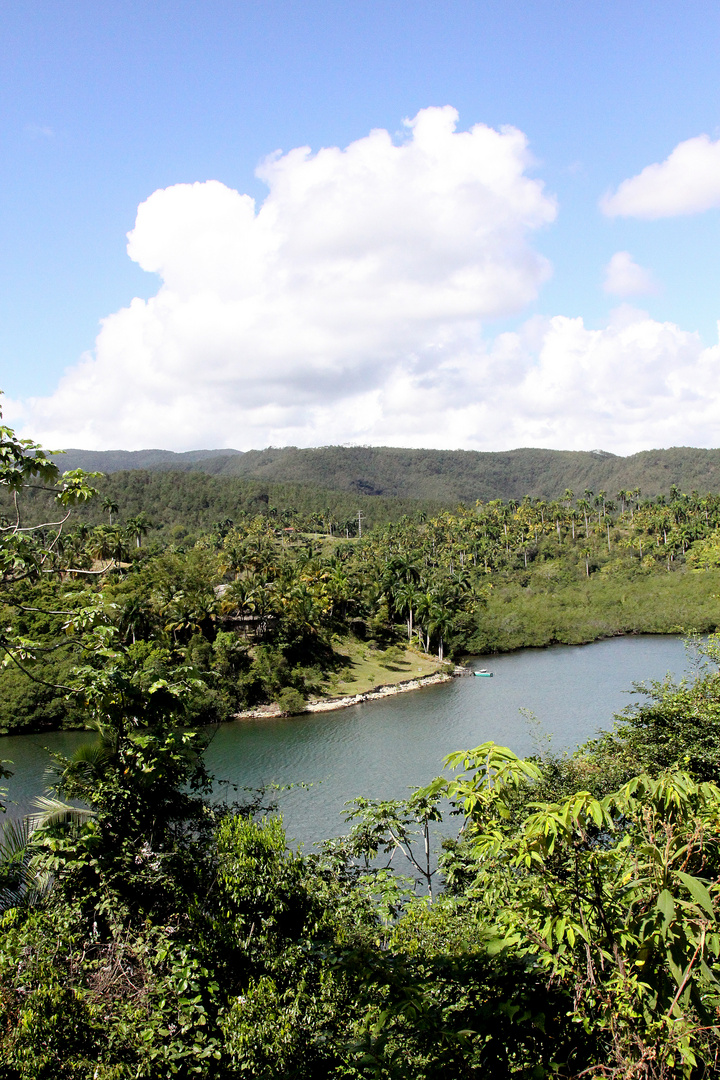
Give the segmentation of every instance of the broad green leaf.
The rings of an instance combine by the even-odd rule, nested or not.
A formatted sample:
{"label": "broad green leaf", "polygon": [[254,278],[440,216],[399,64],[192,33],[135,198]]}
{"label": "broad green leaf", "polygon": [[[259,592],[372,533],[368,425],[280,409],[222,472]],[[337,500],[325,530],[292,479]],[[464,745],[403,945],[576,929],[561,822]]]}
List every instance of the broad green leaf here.
{"label": "broad green leaf", "polygon": [[677,877],[682,881],[697,903],[701,905],[708,913],[712,917],[714,918],[715,912],[712,900],[706,886],[699,879],[681,871],[676,871]]}
{"label": "broad green leaf", "polygon": [[663,914],[663,934],[666,930],[675,917],[675,904],[671,893],[667,889],[663,889],[659,895],[656,904],[657,909]]}

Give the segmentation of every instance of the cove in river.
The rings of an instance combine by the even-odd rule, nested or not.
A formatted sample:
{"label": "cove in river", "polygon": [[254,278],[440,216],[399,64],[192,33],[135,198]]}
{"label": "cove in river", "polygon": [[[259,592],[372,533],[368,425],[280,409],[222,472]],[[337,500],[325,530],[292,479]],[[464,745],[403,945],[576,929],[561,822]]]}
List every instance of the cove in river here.
{"label": "cove in river", "polygon": [[[256,787],[271,783],[300,785],[280,794],[279,799],[289,838],[307,844],[345,831],[342,815],[344,801],[360,795],[375,798],[402,798],[411,786],[424,784],[441,771],[443,757],[454,750],[471,748],[490,739],[522,755],[533,753],[533,734],[520,709],[529,709],[536,715],[556,751],[572,749],[611,724],[613,715],[638,699],[630,693],[634,683],[662,679],[668,671],[677,677],[690,672],[692,659],[680,638],[667,636],[627,636],[580,646],[557,646],[471,659],[470,668],[487,668],[495,673],[492,679],[463,678],[338,711],[283,719],[242,720],[219,726],[207,751],[208,769],[222,781],[219,790],[235,798],[229,785]],[[48,763],[46,748],[68,754],[89,736],[81,731],[7,737],[0,738],[0,757],[14,761],[15,775],[7,782],[9,817],[29,811],[33,797],[44,792],[44,771]]]}

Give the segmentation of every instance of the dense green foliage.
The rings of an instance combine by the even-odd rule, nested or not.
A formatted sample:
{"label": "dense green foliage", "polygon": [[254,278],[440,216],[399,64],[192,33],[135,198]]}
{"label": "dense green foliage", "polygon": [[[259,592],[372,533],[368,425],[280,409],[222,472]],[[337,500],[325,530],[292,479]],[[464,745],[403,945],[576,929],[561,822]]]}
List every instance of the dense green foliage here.
{"label": "dense green foliage", "polygon": [[595,574],[584,580],[550,579],[539,569],[521,580],[498,581],[490,594],[478,628],[466,642],[467,651],[479,654],[531,646],[543,646],[555,643],[577,644],[626,633],[683,633],[689,629],[702,633],[713,632],[720,622],[720,613],[717,597],[720,592],[720,571],[715,569],[699,575],[684,571],[661,574],[627,573],[618,578]]}
{"label": "dense green foliage", "polygon": [[291,447],[246,452],[198,451],[182,454],[154,450],[131,452],[115,451],[99,452],[68,450],[66,466],[111,472],[134,469],[196,470],[213,475],[236,476],[271,483],[309,484],[336,491],[407,498],[433,499],[444,504],[492,499],[553,498],[567,488],[616,491],[639,488],[654,497],[676,486],[682,490],[720,490],[720,451],[684,447],[646,451],[625,458],[601,451],[562,451],[539,449],[520,449],[504,452],[452,451],[355,446],[351,447],[332,446],[302,449]]}
{"label": "dense green foliage", "polygon": [[[306,697],[331,693],[349,663],[347,642],[354,634],[385,650],[403,640],[439,658],[560,642],[579,642],[626,632],[710,632],[718,626],[717,592],[720,574],[720,500],[715,496],[683,495],[674,488],[669,497],[643,501],[638,492],[566,494],[558,500],[491,501],[436,514],[407,516],[367,530],[362,538],[344,536],[329,507],[316,514],[250,502],[203,531],[196,527],[207,479],[195,475],[176,485],[172,475],[128,474],[116,491],[100,478],[101,496],[94,503],[106,522],[90,527],[78,509],[74,526],[56,535],[45,526],[37,534],[54,540],[41,575],[9,582],[3,598],[3,622],[24,639],[43,642],[43,674],[30,677],[17,660],[0,675],[0,729],[7,731],[82,725],[79,695],[72,695],[74,666],[85,661],[86,645],[70,614],[90,603],[98,605],[148,679],[166,676],[178,663],[194,666],[202,683],[189,704],[191,722],[202,725],[228,718],[239,710],[278,700],[284,712],[299,712]],[[168,500],[168,514],[188,515],[188,522],[154,530],[147,509],[160,511],[147,495]],[[42,491],[21,502],[30,520],[53,495]],[[125,506],[120,499],[134,492],[139,501]],[[202,512],[213,516],[219,507],[211,505]]]}
{"label": "dense green foliage", "polygon": [[[102,741],[57,764],[56,796],[82,796],[87,812],[51,802],[14,846],[6,838],[2,865],[5,909],[0,944],[1,1076],[11,1078],[186,1077],[452,1077],[697,1077],[717,1075],[720,929],[720,795],[717,760],[682,752],[703,747],[693,715],[704,709],[706,726],[720,707],[720,677],[715,669],[693,687],[665,687],[610,737],[627,762],[643,746],[645,772],[616,787],[607,748],[591,747],[566,762],[524,762],[492,743],[449,758],[450,771],[404,802],[375,804],[359,799],[350,833],[312,857],[287,850],[280,820],[260,807],[211,805],[202,794],[206,780],[193,736],[175,727],[185,688],[162,689],[163,703],[140,729],[127,712],[130,697],[114,696],[111,716],[104,693],[91,695],[96,714],[104,717]],[[459,841],[444,842],[432,902],[386,860],[394,852],[410,854],[423,880],[425,836],[434,847],[433,825],[449,808],[463,822]],[[675,745],[655,754],[648,727],[671,723]],[[573,786],[573,775],[593,774],[595,791]],[[680,751],[685,771],[666,761]]]}
{"label": "dense green foliage", "polygon": [[[248,805],[213,802],[197,721],[229,694],[298,692],[335,663],[339,629],[359,622],[380,644],[413,635],[428,650],[467,640],[493,590],[536,587],[535,576],[578,590],[596,577],[628,589],[639,581],[713,580],[720,508],[717,498],[682,497],[638,507],[638,493],[621,492],[619,512],[604,498],[515,505],[493,503],[423,521],[404,520],[340,546],[284,531],[265,515],[216,529],[186,551],[143,549],[144,520],[64,536],[66,505],[93,495],[82,474],[58,475],[39,448],[0,431],[0,483],[17,493],[36,481],[50,490],[59,518],[53,526],[23,527],[20,507],[0,535],[4,665],[47,687],[51,662],[62,670],[63,691],[96,735],[69,758],[55,757],[51,788],[30,819],[5,828],[0,845],[0,1078],[11,1080],[153,1080],[164,1077],[432,1080],[472,1077],[695,1079],[718,1076],[720,1051],[720,638],[711,638],[695,682],[658,684],[606,734],[572,756],[522,760],[493,742],[449,756],[446,771],[403,801],[357,800],[348,811],[349,832],[311,856],[288,849],[281,823],[260,792]],[[436,831],[447,815],[458,824],[453,837]]]}

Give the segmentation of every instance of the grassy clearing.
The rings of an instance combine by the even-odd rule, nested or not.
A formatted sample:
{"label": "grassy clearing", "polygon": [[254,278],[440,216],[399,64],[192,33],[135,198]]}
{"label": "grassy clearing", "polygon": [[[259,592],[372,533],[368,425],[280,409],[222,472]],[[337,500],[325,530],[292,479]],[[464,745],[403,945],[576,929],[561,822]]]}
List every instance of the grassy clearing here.
{"label": "grassy clearing", "polygon": [[356,639],[344,639],[337,649],[338,654],[347,657],[347,666],[329,678],[323,697],[347,696],[365,693],[378,686],[394,684],[434,674],[443,668],[437,657],[400,646],[383,651],[377,647]]}
{"label": "grassy clearing", "polygon": [[644,575],[625,579],[597,573],[586,581],[565,582],[548,578],[543,582],[539,574],[534,574],[528,584],[498,583],[491,592],[487,607],[481,614],[479,628],[468,644],[468,652],[506,651],[526,646],[542,646],[554,643],[576,644],[625,633],[681,633],[686,631],[711,632],[720,627],[720,571],[694,572],[686,570],[669,574]]}

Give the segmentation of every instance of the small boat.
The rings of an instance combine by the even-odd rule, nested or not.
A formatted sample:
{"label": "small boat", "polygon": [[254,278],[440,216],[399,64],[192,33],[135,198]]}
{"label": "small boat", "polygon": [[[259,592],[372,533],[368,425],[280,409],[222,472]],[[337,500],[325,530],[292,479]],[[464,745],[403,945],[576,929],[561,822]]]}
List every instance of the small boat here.
{"label": "small boat", "polygon": [[475,677],[493,677],[493,673],[485,669],[480,669],[482,670],[477,670],[473,672]]}

